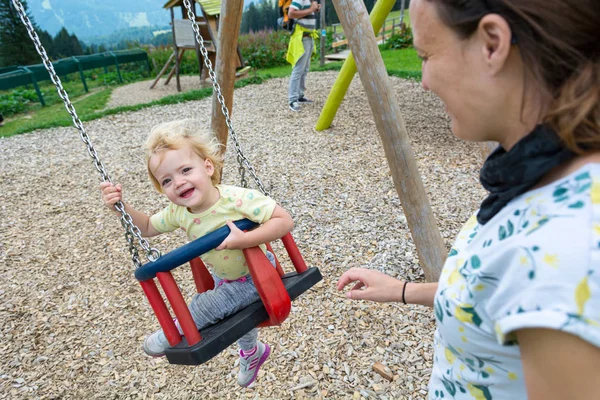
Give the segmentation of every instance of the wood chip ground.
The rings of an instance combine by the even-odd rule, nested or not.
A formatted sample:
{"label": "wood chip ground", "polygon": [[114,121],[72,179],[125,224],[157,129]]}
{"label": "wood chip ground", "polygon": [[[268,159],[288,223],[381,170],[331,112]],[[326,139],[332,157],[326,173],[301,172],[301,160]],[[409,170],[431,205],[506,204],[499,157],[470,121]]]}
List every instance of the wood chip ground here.
{"label": "wood chip ground", "polygon": [[[262,368],[255,387],[244,389],[236,386],[237,352],[234,345],[204,365],[194,367],[169,365],[166,360],[146,357],[141,349],[142,340],[159,326],[136,280],[120,223],[102,204],[98,187],[101,179],[74,127],[47,129],[0,140],[0,399],[424,399],[432,362],[433,312],[426,307],[349,301],[334,288],[339,275],[352,266],[370,267],[413,282],[424,279],[368,103],[358,76],[353,82],[330,129],[319,133],[313,129],[337,72],[309,73],[307,95],[316,101],[296,113],[287,110],[287,79],[273,79],[236,90],[232,117],[242,148],[273,197],[294,216],[296,225],[293,233],[308,265],[319,267],[325,280],[294,302],[291,315],[282,327],[263,329],[259,337],[273,346],[272,355]],[[391,78],[438,224],[447,246],[484,196],[477,179],[481,160],[478,146],[454,139],[441,102],[415,82]],[[209,126],[211,99],[121,113],[84,124],[113,181],[123,183],[125,200],[151,214],[168,203],[153,190],[146,174],[141,145],[153,124],[190,116]],[[115,90],[110,106],[149,101],[175,92],[175,83],[149,91],[147,81]],[[166,252],[186,242],[181,233],[152,238],[151,244]],[[228,146],[224,183],[240,184],[232,145]],[[188,297],[194,290],[189,270],[182,266],[174,275]],[[392,374],[391,382],[372,369],[377,362]],[[196,77],[184,77],[184,88],[197,86]]]}

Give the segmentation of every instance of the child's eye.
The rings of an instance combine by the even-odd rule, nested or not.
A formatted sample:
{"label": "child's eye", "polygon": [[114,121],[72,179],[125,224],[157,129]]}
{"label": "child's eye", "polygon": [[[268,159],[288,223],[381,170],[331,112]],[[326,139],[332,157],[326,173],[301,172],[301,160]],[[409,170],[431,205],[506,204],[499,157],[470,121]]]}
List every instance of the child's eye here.
{"label": "child's eye", "polygon": [[183,169],[183,173],[185,173],[189,172],[192,168],[190,167],[186,167]]}
{"label": "child's eye", "polygon": [[166,179],[161,182],[161,186],[163,186],[163,187],[167,185],[167,184],[171,182],[171,179]]}

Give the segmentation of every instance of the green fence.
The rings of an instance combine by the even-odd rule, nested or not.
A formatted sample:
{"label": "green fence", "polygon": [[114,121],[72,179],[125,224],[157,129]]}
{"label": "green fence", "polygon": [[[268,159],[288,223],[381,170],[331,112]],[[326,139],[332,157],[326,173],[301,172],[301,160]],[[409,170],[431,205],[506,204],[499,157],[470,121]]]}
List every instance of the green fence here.
{"label": "green fence", "polygon": [[[72,73],[79,73],[81,79],[86,93],[88,90],[83,71],[93,69],[111,66],[115,66],[119,81],[123,82],[119,66],[121,64],[141,61],[145,62],[150,71],[150,65],[146,51],[139,49],[134,50],[112,51],[84,56],[76,56],[59,60],[52,63],[55,71],[58,76],[65,76]],[[0,90],[6,90],[21,86],[32,84],[35,89],[41,104],[45,105],[43,97],[37,83],[40,81],[51,80],[48,72],[43,64],[37,64],[26,66],[13,66],[0,68]]]}

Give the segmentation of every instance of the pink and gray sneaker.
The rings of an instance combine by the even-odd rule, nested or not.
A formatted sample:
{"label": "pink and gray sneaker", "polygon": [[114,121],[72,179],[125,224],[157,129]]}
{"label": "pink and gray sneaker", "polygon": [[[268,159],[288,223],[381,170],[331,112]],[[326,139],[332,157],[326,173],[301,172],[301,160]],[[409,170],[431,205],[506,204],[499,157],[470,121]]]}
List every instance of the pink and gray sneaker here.
{"label": "pink and gray sneaker", "polygon": [[268,344],[265,344],[259,341],[254,349],[247,352],[240,350],[240,370],[238,374],[238,384],[243,387],[247,387],[255,381],[259,370],[262,364],[266,361],[270,354],[270,348]]}

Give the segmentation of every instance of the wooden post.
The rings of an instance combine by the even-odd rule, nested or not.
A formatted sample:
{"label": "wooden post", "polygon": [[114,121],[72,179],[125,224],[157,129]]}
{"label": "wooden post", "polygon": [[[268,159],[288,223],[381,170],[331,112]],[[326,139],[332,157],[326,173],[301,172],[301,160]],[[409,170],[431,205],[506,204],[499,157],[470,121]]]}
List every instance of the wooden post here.
{"label": "wooden post", "polygon": [[156,85],[159,80],[166,71],[171,62],[174,58],[175,57],[175,53],[172,53],[167,61],[161,70],[158,74],[153,83],[151,84],[150,89],[153,89]]}
{"label": "wooden post", "polygon": [[401,0],[401,5],[400,22],[400,28],[402,32],[404,24],[403,23],[405,8],[405,1],[407,0]]}
{"label": "wooden post", "polygon": [[[235,70],[236,66],[238,37],[241,23],[243,8],[243,2],[234,0],[222,0],[221,7],[218,34],[217,57],[215,71],[217,79],[221,89],[221,93],[231,117],[232,111],[234,85],[235,81]],[[211,127],[223,145],[223,152],[225,151],[228,137],[228,130],[224,116],[216,93],[213,93],[212,102],[212,114]]]}
{"label": "wooden post", "polygon": [[[174,66],[169,73],[164,83],[164,85],[168,85],[172,77],[175,72],[175,66]],[[185,50],[187,50],[185,48],[181,48],[179,51],[178,57],[176,63],[177,63],[181,64]],[[181,91],[180,87],[178,90]]]}
{"label": "wooden post", "polygon": [[[181,87],[179,77],[179,63],[177,43],[175,30],[174,15],[173,7],[171,7],[170,10],[172,30],[174,53],[175,67],[177,87],[178,92],[182,91],[181,90]],[[183,12],[183,5],[182,7],[182,14]]]}
{"label": "wooden post", "polygon": [[[315,126],[316,131],[321,131],[330,127],[339,107],[340,106],[357,70],[353,54],[349,54],[342,67],[339,73],[327,99],[322,109],[318,120]],[[371,31],[378,36],[384,22],[397,0],[380,0],[375,3],[370,15],[370,19],[372,26]],[[333,48],[337,50],[338,46]],[[344,41],[347,43],[347,39]]]}
{"label": "wooden post", "polygon": [[437,281],[439,277],[447,253],[432,211],[420,176],[415,158],[395,94],[392,90],[388,75],[376,42],[375,35],[363,0],[332,0],[341,22],[351,50],[377,126],[396,189],[400,199],[414,241],[421,265],[428,281]]}

